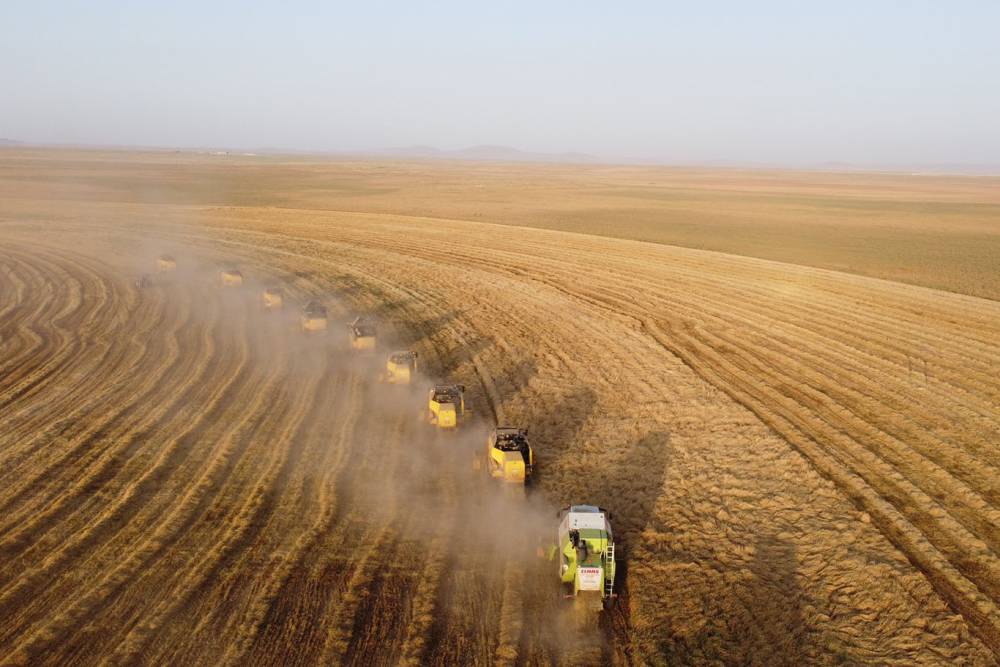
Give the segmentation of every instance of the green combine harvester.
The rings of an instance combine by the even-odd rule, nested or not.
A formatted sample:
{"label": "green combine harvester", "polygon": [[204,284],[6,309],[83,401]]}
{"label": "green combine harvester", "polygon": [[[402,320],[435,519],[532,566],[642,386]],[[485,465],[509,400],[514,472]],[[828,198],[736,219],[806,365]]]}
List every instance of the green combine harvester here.
{"label": "green combine harvester", "polygon": [[609,606],[614,598],[615,560],[615,547],[610,522],[611,514],[602,508],[590,505],[574,505],[559,511],[558,546],[553,552],[558,551],[560,574],[564,598],[579,598],[587,607],[598,611]]}

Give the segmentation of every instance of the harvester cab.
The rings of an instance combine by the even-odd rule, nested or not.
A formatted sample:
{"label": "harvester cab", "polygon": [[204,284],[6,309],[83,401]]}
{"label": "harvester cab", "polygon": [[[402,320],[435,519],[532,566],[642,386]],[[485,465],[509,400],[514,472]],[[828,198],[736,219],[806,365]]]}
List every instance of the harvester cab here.
{"label": "harvester cab", "polygon": [[603,508],[590,505],[576,505],[559,510],[558,545],[553,556],[558,556],[560,577],[565,598],[583,597],[594,610],[606,609],[615,597],[614,586],[616,564],[615,559],[615,548],[610,520],[612,515]]}
{"label": "harvester cab", "polygon": [[418,354],[413,351],[397,351],[389,354],[386,363],[386,369],[383,377],[384,381],[390,384],[410,384],[415,377],[417,369],[417,362]]}
{"label": "harvester cab", "polygon": [[153,287],[154,284],[152,278],[147,274],[141,274],[135,281],[135,287],[140,290]]}
{"label": "harvester cab", "polygon": [[176,270],[177,264],[175,258],[170,255],[161,255],[156,262],[157,271],[162,272],[171,272]]}
{"label": "harvester cab", "polygon": [[306,332],[323,331],[327,329],[328,320],[326,308],[321,304],[315,301],[310,301],[304,308],[300,320],[300,324],[302,331]]}
{"label": "harvester cab", "polygon": [[375,349],[377,328],[374,322],[366,317],[362,316],[356,318],[348,325],[350,342],[352,349],[360,351],[370,351]]}
{"label": "harvester cab", "polygon": [[273,287],[264,289],[261,293],[261,299],[262,307],[267,310],[277,310],[283,308],[283,300],[284,296],[283,291],[279,288]]}
{"label": "harvester cab", "polygon": [[219,284],[223,287],[237,287],[243,285],[243,275],[239,270],[233,269],[219,271]]}
{"label": "harvester cab", "polygon": [[497,427],[491,431],[487,441],[486,468],[490,477],[503,483],[517,485],[523,487],[527,482],[533,472],[534,466],[533,452],[528,441],[528,433],[527,429],[508,427]]}
{"label": "harvester cab", "polygon": [[453,384],[451,385],[437,385],[430,390],[428,405],[428,421],[443,430],[451,430],[457,428],[465,415],[465,406],[464,399],[465,385]]}

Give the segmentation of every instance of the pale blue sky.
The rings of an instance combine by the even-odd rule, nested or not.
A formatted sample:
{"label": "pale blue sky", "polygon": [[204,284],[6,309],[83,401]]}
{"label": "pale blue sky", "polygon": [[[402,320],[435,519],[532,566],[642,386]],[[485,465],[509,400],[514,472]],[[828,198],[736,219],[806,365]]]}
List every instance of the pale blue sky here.
{"label": "pale blue sky", "polygon": [[727,160],[793,164],[844,161],[862,165],[959,163],[1000,165],[1000,1],[682,2],[189,2],[4,0],[0,5],[0,137],[39,142],[359,150],[421,143],[452,149],[477,144],[501,144],[538,152],[582,151],[610,158],[636,157],[678,162]]}

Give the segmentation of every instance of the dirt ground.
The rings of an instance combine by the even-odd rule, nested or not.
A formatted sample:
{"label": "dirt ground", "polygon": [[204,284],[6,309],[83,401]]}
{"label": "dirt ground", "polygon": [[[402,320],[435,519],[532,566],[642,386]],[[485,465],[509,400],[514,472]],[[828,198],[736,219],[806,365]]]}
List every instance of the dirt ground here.
{"label": "dirt ground", "polygon": [[[0,172],[0,664],[288,664],[995,664],[1000,656],[1000,308],[995,271],[1000,200],[984,179],[822,174],[707,172],[644,168],[390,163],[136,153],[2,151]],[[559,601],[554,566],[534,554],[555,530],[555,509],[583,501],[612,509],[623,565],[617,606],[599,618],[581,618]],[[496,422],[528,427],[538,458],[538,474],[526,498],[511,498],[475,475],[470,460]],[[378,318],[382,347],[418,350],[425,376],[413,391],[376,382],[380,358],[357,356],[346,347],[343,323],[359,312]],[[425,387],[439,379],[466,383],[474,418],[456,438],[436,435],[418,417]],[[326,336],[300,333],[295,309],[312,298],[327,304],[333,321]],[[661,208],[644,189],[640,215],[599,207],[642,180],[666,195]],[[285,288],[287,307],[277,314],[260,308],[259,291],[274,284]],[[235,266],[247,279],[241,288],[218,288],[217,271]],[[756,216],[774,228],[761,236],[727,237],[732,224],[752,229]],[[856,260],[843,239],[857,232],[872,248]],[[156,274],[153,260],[163,252],[178,258],[176,272]],[[138,291],[132,281],[150,272],[155,285]],[[866,223],[880,207],[884,225]],[[675,237],[686,224],[692,243]]]}

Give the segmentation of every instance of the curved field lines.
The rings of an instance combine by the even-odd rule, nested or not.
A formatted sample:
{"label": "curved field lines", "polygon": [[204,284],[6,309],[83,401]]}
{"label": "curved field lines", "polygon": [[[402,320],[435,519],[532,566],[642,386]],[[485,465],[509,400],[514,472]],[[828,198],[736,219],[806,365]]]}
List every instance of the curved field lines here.
{"label": "curved field lines", "polygon": [[[841,274],[733,256],[540,230],[398,216],[259,208],[124,207],[90,203],[44,232],[24,223],[0,228],[0,662],[28,664],[576,664],[869,662],[891,664],[991,664],[1000,653],[1000,378],[1000,306],[992,302]],[[554,565],[534,555],[555,530],[554,509],[581,501],[612,509],[621,569],[616,609],[598,619],[561,604]],[[529,427],[539,466],[527,497],[503,496],[470,469],[487,427],[498,422]],[[417,350],[424,377],[412,390],[376,382],[381,359],[354,356],[339,333],[357,312],[379,319],[383,346]],[[444,378],[467,384],[472,423],[455,437],[438,436],[418,419],[425,384]],[[296,307],[314,298],[329,306],[331,323],[325,335],[299,332]],[[131,282],[162,251],[178,256],[178,271],[153,275],[153,286],[139,290]],[[273,284],[285,288],[285,311],[263,311],[257,291]],[[217,288],[216,270],[234,265],[244,273],[243,288]]]}
{"label": "curved field lines", "polygon": [[[479,330],[464,337],[489,339],[488,349],[477,352],[504,380],[502,412],[525,416],[535,428],[551,419],[560,440],[583,433],[597,442],[622,440],[620,426],[632,415],[663,426],[652,437],[676,446],[678,430],[689,430],[691,421],[725,432],[731,396],[800,451],[818,472],[812,497],[830,495],[823,478],[831,480],[861,509],[862,526],[872,522],[925,576],[950,607],[963,614],[982,640],[997,648],[997,467],[998,383],[990,375],[1000,353],[1000,311],[991,302],[820,271],[732,257],[552,233],[383,216],[337,215],[334,227],[323,214],[236,211],[212,215],[223,242],[233,248],[263,245],[323,263],[326,256],[347,279],[373,284],[370,267],[379,266],[378,278],[425,295],[424,301],[462,304],[464,318]],[[697,374],[682,381],[702,395],[664,421],[681,388],[670,354]],[[579,471],[569,456],[539,473],[557,489]],[[597,420],[586,404],[616,390],[628,396],[630,403],[612,403]],[[744,442],[770,441],[774,437],[745,417],[751,423],[733,435]],[[662,500],[638,503],[646,519],[659,513]],[[565,337],[559,333],[559,317],[569,313],[572,322]],[[748,558],[768,545],[738,545]],[[731,509],[725,506],[712,514],[730,521]],[[722,395],[691,380],[706,379]],[[760,468],[750,460],[742,477]],[[559,401],[571,386],[565,411]],[[846,627],[844,636],[829,641],[852,641]],[[648,454],[664,457],[659,445]]]}

